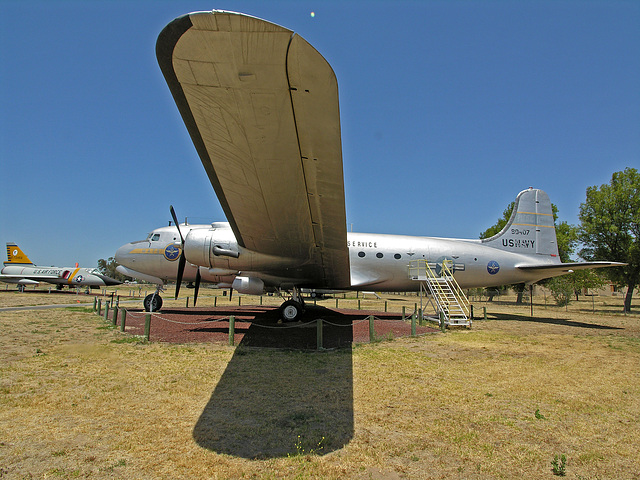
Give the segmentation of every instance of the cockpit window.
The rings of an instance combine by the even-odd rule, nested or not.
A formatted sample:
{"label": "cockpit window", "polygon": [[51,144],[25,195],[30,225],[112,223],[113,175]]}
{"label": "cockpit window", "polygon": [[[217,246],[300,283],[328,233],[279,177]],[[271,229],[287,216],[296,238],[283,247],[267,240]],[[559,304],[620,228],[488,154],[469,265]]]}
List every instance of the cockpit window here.
{"label": "cockpit window", "polygon": [[153,236],[151,238],[152,241],[158,241],[160,238],[160,234],[156,233],[157,234],[153,234]]}

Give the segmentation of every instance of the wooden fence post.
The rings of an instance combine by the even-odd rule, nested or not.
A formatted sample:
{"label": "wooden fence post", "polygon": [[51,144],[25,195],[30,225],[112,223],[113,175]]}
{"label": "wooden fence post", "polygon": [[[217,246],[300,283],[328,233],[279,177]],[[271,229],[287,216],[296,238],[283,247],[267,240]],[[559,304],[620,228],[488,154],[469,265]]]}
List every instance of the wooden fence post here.
{"label": "wooden fence post", "polygon": [[148,342],[150,339],[151,317],[151,316],[150,312],[149,314],[148,312],[145,317],[145,322],[144,337]]}
{"label": "wooden fence post", "polygon": [[322,350],[323,348],[323,321],[321,318],[316,320],[317,324],[317,350]]}
{"label": "wooden fence post", "polygon": [[374,341],[375,339],[374,321],[374,317],[375,316],[371,315],[368,317],[369,321],[369,339],[370,343]]}
{"label": "wooden fence post", "polygon": [[126,313],[127,313],[126,309],[123,308],[122,313],[120,329],[121,333],[125,331]]}
{"label": "wooden fence post", "polygon": [[232,314],[229,318],[229,344],[230,346],[234,346],[235,334],[235,318]]}

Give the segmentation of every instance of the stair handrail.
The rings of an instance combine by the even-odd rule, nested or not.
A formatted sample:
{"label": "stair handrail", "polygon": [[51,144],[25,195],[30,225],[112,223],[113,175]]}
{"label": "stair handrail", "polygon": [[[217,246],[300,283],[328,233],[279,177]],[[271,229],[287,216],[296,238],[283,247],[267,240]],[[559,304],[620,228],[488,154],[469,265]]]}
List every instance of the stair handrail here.
{"label": "stair handrail", "polygon": [[449,315],[450,311],[450,303],[448,300],[445,289],[441,286],[443,285],[436,280],[440,278],[431,268],[426,260],[422,260],[425,264],[427,276],[431,279],[437,281],[433,282],[429,282],[429,285],[434,288],[435,298],[436,296],[436,302],[447,316]]}
{"label": "stair handrail", "polygon": [[458,302],[463,309],[466,316],[469,317],[470,315],[470,303],[467,297],[464,292],[459,285],[453,274],[452,270],[449,268],[449,264],[453,265],[453,260],[444,259],[442,265],[442,273],[450,278],[450,283],[453,288],[452,289],[457,299],[461,299],[463,302]]}

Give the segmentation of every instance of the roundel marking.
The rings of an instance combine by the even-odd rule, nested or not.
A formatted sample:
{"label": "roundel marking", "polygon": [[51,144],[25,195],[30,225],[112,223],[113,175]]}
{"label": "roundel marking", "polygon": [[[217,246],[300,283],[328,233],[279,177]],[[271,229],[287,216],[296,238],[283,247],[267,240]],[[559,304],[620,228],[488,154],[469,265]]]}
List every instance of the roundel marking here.
{"label": "roundel marking", "polygon": [[498,273],[500,268],[500,267],[497,261],[496,261],[491,260],[487,265],[487,270],[490,275],[494,275]]}
{"label": "roundel marking", "polygon": [[74,280],[77,283],[81,283],[84,279],[85,278],[81,275],[77,275]]}
{"label": "roundel marking", "polygon": [[170,244],[165,247],[164,252],[164,256],[167,260],[172,261],[174,261],[178,259],[180,255],[180,248],[174,244]]}
{"label": "roundel marking", "polygon": [[19,255],[18,254],[18,250],[16,249],[15,249],[12,251],[12,255],[15,256]]}

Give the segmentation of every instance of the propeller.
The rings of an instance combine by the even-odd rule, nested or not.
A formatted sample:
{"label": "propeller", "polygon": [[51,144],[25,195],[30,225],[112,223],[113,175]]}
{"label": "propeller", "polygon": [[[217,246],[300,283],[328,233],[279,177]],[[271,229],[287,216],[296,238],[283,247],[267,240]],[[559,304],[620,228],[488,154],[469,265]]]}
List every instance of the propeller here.
{"label": "propeller", "polygon": [[199,289],[201,280],[200,269],[201,268],[197,267],[196,277],[195,281],[194,298],[194,307],[196,306]]}
{"label": "propeller", "polygon": [[181,240],[181,251],[179,259],[178,269],[176,283],[175,299],[177,299],[182,281],[186,264],[186,260],[184,252],[184,239],[181,232],[174,209],[172,205],[170,205],[170,212],[174,222],[178,230],[179,235]]}

